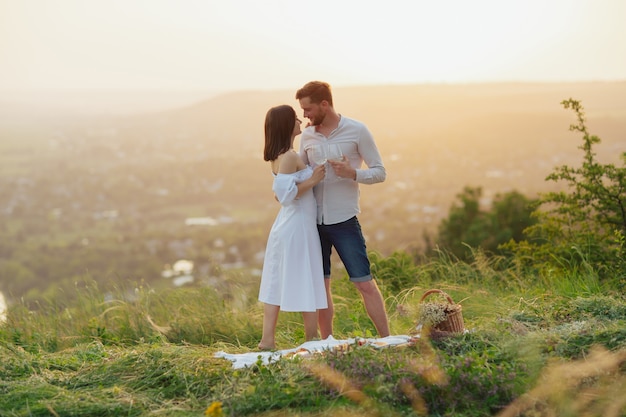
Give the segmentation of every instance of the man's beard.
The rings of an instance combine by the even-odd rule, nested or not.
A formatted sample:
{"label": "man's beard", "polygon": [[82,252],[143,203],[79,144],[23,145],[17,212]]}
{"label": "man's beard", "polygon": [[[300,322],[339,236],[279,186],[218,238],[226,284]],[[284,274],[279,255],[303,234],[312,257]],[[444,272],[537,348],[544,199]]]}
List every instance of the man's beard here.
{"label": "man's beard", "polygon": [[322,124],[326,116],[326,113],[325,113],[321,115],[317,115],[312,121],[311,119],[311,125],[316,126],[318,126]]}

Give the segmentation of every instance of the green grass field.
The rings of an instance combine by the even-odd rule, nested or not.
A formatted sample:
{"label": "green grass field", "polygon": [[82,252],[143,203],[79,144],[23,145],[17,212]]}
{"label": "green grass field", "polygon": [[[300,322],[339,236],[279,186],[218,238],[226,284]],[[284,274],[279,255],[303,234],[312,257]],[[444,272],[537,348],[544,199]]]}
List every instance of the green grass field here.
{"label": "green grass field", "polygon": [[[626,416],[626,299],[612,284],[601,284],[591,271],[525,276],[512,269],[500,269],[494,261],[481,260],[471,264],[458,263],[442,257],[417,266],[403,253],[384,258],[372,253],[373,267],[385,297],[393,335],[414,333],[421,296],[427,289],[441,288],[462,305],[466,333],[435,340],[423,337],[409,346],[380,349],[358,345],[308,358],[285,358],[265,366],[261,362],[245,369],[233,369],[230,362],[213,356],[218,350],[237,353],[253,351],[261,337],[262,307],[256,300],[257,279],[238,279],[224,295],[209,288],[184,288],[157,291],[143,287],[120,288],[116,294],[105,294],[93,285],[77,287],[75,302],[63,306],[51,300],[29,308],[19,304],[10,305],[6,321],[0,328],[0,416],[307,416],[581,416]],[[342,272],[333,283],[336,307],[335,338],[377,337],[356,292]],[[280,313],[277,338],[278,349],[296,347],[304,341],[299,313]]]}

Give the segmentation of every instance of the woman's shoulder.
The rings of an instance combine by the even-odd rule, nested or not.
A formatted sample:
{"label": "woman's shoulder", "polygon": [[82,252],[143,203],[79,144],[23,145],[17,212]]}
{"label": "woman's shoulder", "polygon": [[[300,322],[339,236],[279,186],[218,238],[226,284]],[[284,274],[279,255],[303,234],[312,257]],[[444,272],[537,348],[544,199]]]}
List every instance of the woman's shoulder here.
{"label": "woman's shoulder", "polygon": [[292,149],[280,155],[277,159],[278,159],[279,166],[278,173],[293,173],[297,171],[301,168],[302,162],[301,158],[296,151]]}
{"label": "woman's shoulder", "polygon": [[299,157],[298,153],[293,149],[291,149],[278,156],[281,158],[288,160],[294,160]]}

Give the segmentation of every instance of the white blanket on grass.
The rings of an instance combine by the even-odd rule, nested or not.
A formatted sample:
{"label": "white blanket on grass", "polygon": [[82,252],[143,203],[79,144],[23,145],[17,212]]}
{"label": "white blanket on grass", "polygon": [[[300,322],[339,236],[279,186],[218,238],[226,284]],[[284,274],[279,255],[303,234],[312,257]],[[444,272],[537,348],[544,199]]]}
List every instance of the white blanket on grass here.
{"label": "white blanket on grass", "polygon": [[316,353],[333,350],[344,350],[350,345],[355,344],[372,346],[376,348],[405,345],[409,343],[418,336],[397,335],[383,338],[366,338],[368,339],[355,338],[340,340],[335,339],[331,336],[324,340],[316,341],[308,341],[295,348],[273,351],[263,351],[235,354],[231,354],[221,351],[215,352],[215,357],[227,359],[233,362],[233,368],[243,368],[253,365],[259,360],[265,365],[278,360],[283,357],[298,356],[302,356],[306,357]]}

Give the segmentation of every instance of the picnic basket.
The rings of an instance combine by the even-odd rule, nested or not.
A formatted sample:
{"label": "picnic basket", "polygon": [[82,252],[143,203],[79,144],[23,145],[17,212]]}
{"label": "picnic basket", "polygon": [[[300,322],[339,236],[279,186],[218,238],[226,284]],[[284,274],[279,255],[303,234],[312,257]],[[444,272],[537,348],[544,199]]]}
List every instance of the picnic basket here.
{"label": "picnic basket", "polygon": [[464,325],[462,313],[462,307],[460,304],[456,304],[446,292],[438,289],[430,289],[423,294],[419,302],[423,305],[427,297],[433,294],[441,294],[447,301],[447,303],[434,303],[445,313],[445,319],[433,325],[430,329],[430,336],[436,338],[448,336],[464,332]]}

